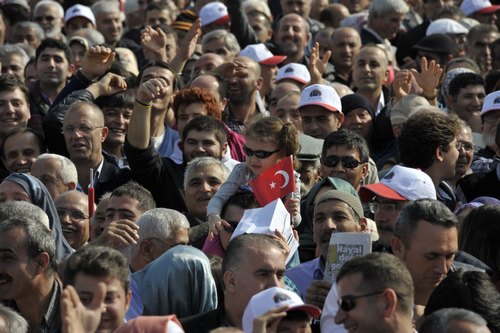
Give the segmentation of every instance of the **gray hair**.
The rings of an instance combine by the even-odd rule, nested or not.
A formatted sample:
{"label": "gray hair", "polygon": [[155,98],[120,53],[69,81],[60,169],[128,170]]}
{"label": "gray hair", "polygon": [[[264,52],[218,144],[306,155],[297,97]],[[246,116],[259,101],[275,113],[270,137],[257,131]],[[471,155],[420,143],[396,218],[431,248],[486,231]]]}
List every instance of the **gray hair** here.
{"label": "gray hair", "polygon": [[201,45],[202,43],[202,49],[204,49],[204,45],[209,42],[216,39],[224,39],[225,44],[229,50],[235,55],[239,53],[241,49],[237,39],[236,39],[235,35],[231,33],[226,30],[220,29],[216,29],[205,34],[202,38]]}
{"label": "gray hair", "polygon": [[38,156],[34,163],[38,161],[55,160],[59,162],[61,166],[60,169],[60,174],[64,184],[68,185],[71,181],[76,184],[78,183],[78,176],[77,172],[76,167],[72,161],[65,156],[49,153],[45,153]]}
{"label": "gray hair", "polygon": [[117,2],[103,0],[95,3],[91,6],[91,9],[95,17],[96,15],[103,13],[111,13],[120,12],[120,10]]}
{"label": "gray hair", "polygon": [[[0,304],[0,318],[4,320],[0,321],[0,329],[3,329],[2,332],[7,333],[24,333],[28,332],[28,324],[25,318],[15,311],[8,307]],[[2,321],[4,322],[2,326]]]}
{"label": "gray hair", "polygon": [[52,0],[42,0],[36,4],[34,8],[33,13],[36,13],[37,10],[44,6],[54,6],[56,9],[60,19],[64,17],[64,10],[60,3],[57,2]]}
{"label": "gray hair", "polygon": [[39,207],[31,203],[24,201],[9,201],[1,204],[0,207],[0,221],[10,218],[17,218],[21,219],[28,216],[37,221],[43,225],[50,231],[50,224],[48,215]]}
{"label": "gray hair", "polygon": [[18,29],[23,28],[32,28],[37,38],[41,41],[45,38],[45,34],[43,30],[40,25],[34,22],[28,21],[23,21],[16,24],[13,29],[12,35],[15,35]]}
{"label": "gray hair", "polygon": [[247,14],[252,11],[256,11],[260,12],[266,16],[270,22],[272,18],[272,14],[270,9],[266,1],[258,0],[247,0],[242,3],[242,7],[245,12]]}
{"label": "gray hair", "polygon": [[218,167],[222,173],[225,181],[228,177],[230,172],[227,166],[226,166],[219,160],[212,157],[200,157],[196,158],[188,163],[184,175],[184,189],[188,188],[187,187],[189,177],[192,173],[200,168],[207,166],[214,165]]}
{"label": "gray hair", "polygon": [[[161,208],[156,208],[147,211],[141,215],[137,221],[139,228],[138,234],[139,236],[139,242],[142,240],[154,237],[158,237],[163,240],[170,238],[174,230],[183,229],[189,229],[190,225],[185,215],[173,209]],[[130,248],[130,253],[132,258],[135,257],[139,248],[137,244]]]}
{"label": "gray hair", "polygon": [[28,255],[32,260],[45,251],[49,256],[49,263],[47,272],[51,273],[55,272],[57,268],[56,255],[56,244],[50,230],[44,226],[38,221],[32,218],[28,215],[24,215],[20,217],[19,216],[3,219],[0,225],[0,234],[8,232],[15,228],[21,228],[25,231],[27,240],[27,251]]}
{"label": "gray hair", "polygon": [[409,7],[404,0],[373,0],[369,10],[369,14],[375,13],[379,16],[385,16],[391,12],[395,12],[405,14],[409,11]]}
{"label": "gray hair", "polygon": [[0,47],[0,60],[3,64],[5,58],[10,56],[12,55],[16,55],[20,57],[23,63],[23,69],[29,61],[30,59],[28,55],[25,50],[21,47],[17,45],[10,44],[6,44]]}
{"label": "gray hair", "polygon": [[457,308],[444,308],[433,313],[426,318],[419,332],[422,333],[445,333],[449,332],[448,328],[451,321],[455,320],[464,321],[483,327],[487,326],[486,320],[476,313],[465,309]]}
{"label": "gray hair", "polygon": [[83,28],[85,29],[80,29],[73,34],[72,36],[77,36],[85,38],[88,42],[90,48],[91,47],[96,45],[100,45],[105,43],[105,39],[103,35],[100,32],[93,28]]}

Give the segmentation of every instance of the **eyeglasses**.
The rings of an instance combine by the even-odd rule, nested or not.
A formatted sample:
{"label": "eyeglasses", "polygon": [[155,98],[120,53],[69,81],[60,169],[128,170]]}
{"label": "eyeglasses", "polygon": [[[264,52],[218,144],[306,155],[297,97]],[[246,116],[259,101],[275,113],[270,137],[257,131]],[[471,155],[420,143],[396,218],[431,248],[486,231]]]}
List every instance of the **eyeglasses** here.
{"label": "eyeglasses", "polygon": [[68,134],[72,134],[77,132],[81,134],[89,134],[95,130],[98,129],[104,128],[104,126],[99,126],[93,127],[88,125],[82,124],[76,127],[70,126],[63,128],[63,133]]}
{"label": "eyeglasses", "polygon": [[370,294],[356,295],[347,295],[342,297],[337,300],[337,303],[341,309],[345,312],[348,312],[352,310],[356,307],[356,299],[366,297],[368,297],[381,294],[384,292],[382,291],[377,291],[379,292],[368,293]]}
{"label": "eyeglasses", "polygon": [[469,152],[473,151],[474,147],[474,144],[469,142],[462,141],[458,141],[457,140],[456,145],[457,150],[461,150],[462,148],[466,151],[464,152]]}
{"label": "eyeglasses", "polygon": [[229,226],[224,226],[224,230],[229,233],[235,232],[234,231],[238,225],[239,222],[235,221],[225,221],[227,222],[231,225]]}
{"label": "eyeglasses", "polygon": [[382,210],[386,212],[387,213],[393,213],[400,207],[399,204],[393,203],[386,203],[370,202],[369,204],[369,208],[370,212],[374,214],[378,213]]}
{"label": "eyeglasses", "polygon": [[339,162],[341,162],[343,167],[349,169],[353,169],[357,167],[361,164],[364,164],[353,157],[351,156],[345,156],[331,155],[322,159],[322,164],[328,167],[336,167]]}
{"label": "eyeglasses", "polygon": [[33,19],[37,22],[43,22],[44,20],[48,22],[51,22],[55,20],[56,18],[57,17],[49,16],[38,16],[40,17],[36,17]]}
{"label": "eyeglasses", "polygon": [[275,153],[279,152],[281,150],[280,148],[274,151],[268,152],[270,151],[260,150],[253,150],[244,145],[243,147],[243,151],[244,151],[247,157],[255,156],[260,159],[265,159],[269,157]]}
{"label": "eyeglasses", "polygon": [[76,221],[80,221],[90,218],[82,212],[74,209],[71,209],[57,208],[57,213],[60,219],[66,216],[67,215],[69,215],[70,219]]}

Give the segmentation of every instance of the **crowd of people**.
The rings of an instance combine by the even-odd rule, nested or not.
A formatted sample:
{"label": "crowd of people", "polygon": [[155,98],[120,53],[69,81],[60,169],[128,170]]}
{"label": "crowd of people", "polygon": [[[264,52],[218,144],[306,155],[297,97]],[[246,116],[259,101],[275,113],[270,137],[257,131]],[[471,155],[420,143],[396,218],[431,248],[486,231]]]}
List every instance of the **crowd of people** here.
{"label": "crowd of people", "polygon": [[[170,332],[203,333],[348,332],[441,333],[500,332],[500,6],[487,0],[275,0],[83,0],[2,0],[0,10],[0,333]],[[293,188],[280,197],[299,246],[296,250],[279,231],[269,234],[256,231],[232,236],[247,210],[264,206],[260,193]],[[334,233],[369,233],[372,253],[349,259],[332,278],[326,268]],[[274,169],[291,160],[291,171]]]}

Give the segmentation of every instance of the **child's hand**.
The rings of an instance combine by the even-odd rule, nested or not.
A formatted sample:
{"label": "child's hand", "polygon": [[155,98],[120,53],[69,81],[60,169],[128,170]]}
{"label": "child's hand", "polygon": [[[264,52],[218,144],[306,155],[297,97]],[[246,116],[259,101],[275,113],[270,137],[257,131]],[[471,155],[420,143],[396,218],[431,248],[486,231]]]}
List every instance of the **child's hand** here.
{"label": "child's hand", "polygon": [[292,198],[292,197],[288,199],[287,199],[285,203],[285,206],[287,210],[291,216],[292,217],[300,214],[300,200],[296,198]]}
{"label": "child's hand", "polygon": [[230,224],[226,221],[219,217],[217,218],[213,218],[209,220],[210,225],[209,228],[209,235],[208,233],[209,240],[213,240],[216,235],[218,235],[221,230],[225,227],[230,227]]}
{"label": "child's hand", "polygon": [[277,332],[277,328],[282,319],[288,314],[284,311],[288,308],[286,305],[270,310],[261,316],[254,319],[253,326],[253,333],[273,333]]}

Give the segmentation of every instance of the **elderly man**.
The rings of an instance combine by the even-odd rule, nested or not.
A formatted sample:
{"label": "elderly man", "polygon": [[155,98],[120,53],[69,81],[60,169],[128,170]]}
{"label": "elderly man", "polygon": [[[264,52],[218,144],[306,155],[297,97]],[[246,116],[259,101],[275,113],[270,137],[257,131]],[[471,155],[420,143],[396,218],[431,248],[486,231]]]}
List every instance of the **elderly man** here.
{"label": "elderly man", "polygon": [[210,32],[204,35],[201,41],[202,48],[203,54],[208,53],[214,53],[219,55],[223,57],[226,61],[230,61],[234,59],[240,51],[240,47],[238,41],[234,35],[226,30],[218,29]]}
{"label": "elderly man", "polygon": [[2,65],[1,70],[2,75],[7,74],[13,75],[17,77],[20,81],[25,82],[24,72],[25,74],[25,68],[29,61],[29,57],[25,51],[21,47],[17,45],[6,44],[0,47],[0,61]]}
{"label": "elderly man", "polygon": [[181,320],[185,332],[197,333],[206,332],[222,326],[233,326],[241,329],[244,310],[252,296],[265,289],[276,286],[283,287],[286,255],[284,249],[278,240],[273,236],[258,234],[244,234],[232,240],[226,250],[222,270],[225,292],[224,303],[215,310]]}
{"label": "elderly man", "polygon": [[189,223],[184,215],[174,210],[163,208],[154,208],[142,214],[137,221],[138,228],[139,227],[137,244],[132,246],[131,251],[130,267],[132,272],[139,271],[151,262],[159,257],[165,252],[174,246],[188,243],[188,237]]}
{"label": "elderly man", "polygon": [[96,25],[96,30],[102,33],[105,39],[106,43],[114,47],[118,46],[122,36],[123,32],[120,9],[118,3],[111,2],[107,1],[98,1],[92,5],[91,9],[95,17]]}
{"label": "elderly man", "polygon": [[319,258],[314,259],[287,270],[286,274],[295,284],[298,288],[302,297],[306,303],[316,305],[322,309],[326,297],[331,287],[331,283],[323,280],[330,239],[333,232],[361,232],[365,231],[367,227],[367,223],[359,197],[354,189],[347,184],[342,190],[329,190],[323,193],[317,200],[314,208],[313,227],[313,237],[318,247],[320,254]]}
{"label": "elderly man", "polygon": [[54,201],[61,225],[63,234],[66,239],[73,249],[78,249],[83,246],[88,242],[90,233],[89,208],[88,198],[87,195],[81,192],[73,190],[62,194]]}
{"label": "elderly man", "polygon": [[390,46],[390,41],[396,37],[402,22],[405,14],[408,12],[409,8],[405,1],[401,0],[389,1],[391,0],[379,0],[372,2],[371,6],[370,6],[367,25],[362,28],[360,35],[363,45],[372,44],[382,44]]}
{"label": "elderly man", "polygon": [[17,310],[27,321],[29,326],[47,332],[55,332],[61,329],[59,298],[63,287],[57,279],[56,245],[49,229],[37,220],[28,216],[17,216],[2,220],[0,227],[0,251],[4,262],[0,267],[0,273],[3,282],[0,288],[0,300],[6,305]]}
{"label": "elderly man", "polygon": [[499,36],[498,30],[496,26],[489,24],[479,24],[470,29],[467,35],[467,42],[465,46],[467,56],[473,59],[479,66],[481,73],[480,73],[484,78],[492,68],[492,52],[490,47]]}
{"label": "elderly man", "polygon": [[60,3],[52,0],[42,0],[36,4],[33,10],[33,20],[41,26],[45,34],[45,38],[54,38],[60,40],[63,38],[62,29],[64,22],[64,10]]}
{"label": "elderly man", "polygon": [[39,179],[46,187],[54,201],[63,193],[71,190],[75,190],[78,183],[78,177],[76,168],[72,161],[64,156],[46,153],[37,157],[37,158],[33,163],[31,169],[31,175]]}

